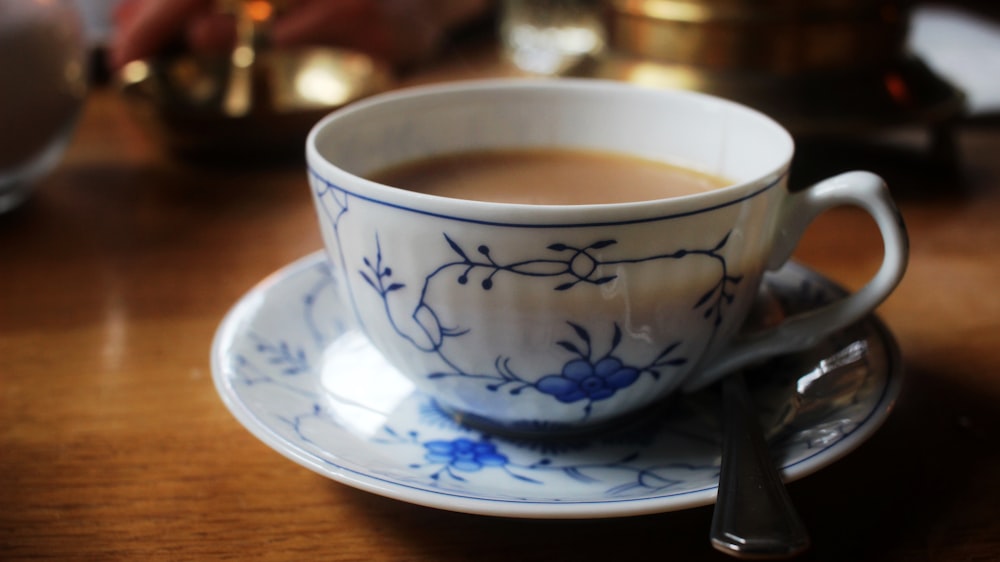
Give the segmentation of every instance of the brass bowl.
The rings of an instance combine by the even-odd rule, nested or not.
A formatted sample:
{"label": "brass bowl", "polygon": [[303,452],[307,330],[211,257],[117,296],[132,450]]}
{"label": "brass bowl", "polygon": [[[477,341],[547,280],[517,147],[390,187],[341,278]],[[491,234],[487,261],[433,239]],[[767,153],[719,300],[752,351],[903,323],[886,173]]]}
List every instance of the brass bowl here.
{"label": "brass bowl", "polygon": [[[115,77],[120,90],[133,107],[139,120],[174,153],[184,157],[215,158],[301,154],[308,131],[322,117],[331,111],[360,98],[388,89],[393,81],[388,67],[361,53],[331,48],[310,47],[291,50],[264,50],[257,52],[252,65],[243,70],[234,66],[231,57],[182,55],[132,62],[121,69]],[[233,94],[239,98],[241,110],[232,111]]]}
{"label": "brass bowl", "polygon": [[865,134],[884,128],[911,125],[933,128],[950,124],[965,113],[965,96],[960,90],[938,76],[917,57],[902,57],[881,67],[782,77],[743,72],[725,72],[612,55],[602,58],[579,72],[584,76],[627,81],[646,86],[695,90],[738,101],[768,114],[797,136],[816,136]]}
{"label": "brass bowl", "polygon": [[697,90],[742,102],[769,114],[798,136],[865,133],[880,128],[899,125],[942,126],[961,116],[965,109],[965,94],[932,72],[923,62],[906,52],[905,44],[909,23],[909,0],[620,0],[605,0],[610,49],[590,63],[574,70],[575,74],[628,81],[651,86]]}
{"label": "brass bowl", "polygon": [[608,21],[610,43],[621,52],[670,64],[685,64],[713,70],[749,70],[785,75],[887,64],[903,50],[907,29],[905,0],[711,0],[609,0]]}

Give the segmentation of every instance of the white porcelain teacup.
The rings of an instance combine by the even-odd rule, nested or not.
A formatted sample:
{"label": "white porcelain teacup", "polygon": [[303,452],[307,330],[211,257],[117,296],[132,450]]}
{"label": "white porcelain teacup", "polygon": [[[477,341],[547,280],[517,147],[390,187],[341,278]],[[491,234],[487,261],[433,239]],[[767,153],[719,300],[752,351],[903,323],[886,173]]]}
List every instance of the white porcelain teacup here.
{"label": "white porcelain teacup", "polygon": [[[307,141],[309,178],[329,259],[340,277],[339,292],[376,348],[418,387],[462,419],[489,423],[496,429],[543,432],[586,428],[642,409],[681,389],[699,388],[736,369],[775,354],[802,349],[869,313],[896,287],[908,261],[906,232],[882,180],[866,171],[843,174],[792,194],[786,186],[794,142],[782,127],[756,111],[728,101],[692,92],[658,90],[595,80],[512,80],[461,82],[402,90],[355,103],[317,123]],[[421,194],[365,180],[373,171],[414,159],[469,149],[572,147],[615,152],[668,162],[731,179],[733,184],[699,194],[649,201],[600,205],[526,205],[476,202]],[[808,224],[824,210],[841,205],[857,205],[872,215],[881,231],[885,252],[881,267],[865,287],[843,299],[749,335],[740,331],[766,272],[786,262]]]}

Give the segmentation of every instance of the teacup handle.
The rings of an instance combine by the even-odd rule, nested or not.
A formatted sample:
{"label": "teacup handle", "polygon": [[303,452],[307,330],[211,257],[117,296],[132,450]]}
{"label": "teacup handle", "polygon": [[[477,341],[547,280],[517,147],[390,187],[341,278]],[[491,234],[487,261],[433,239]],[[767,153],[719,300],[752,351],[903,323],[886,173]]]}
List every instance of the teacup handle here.
{"label": "teacup handle", "polygon": [[885,183],[880,177],[869,172],[856,171],[846,173],[824,180],[786,198],[777,223],[773,251],[766,265],[769,270],[777,270],[789,259],[809,224],[821,213],[834,207],[856,206],[868,212],[874,219],[883,239],[884,255],[880,268],[867,284],[858,291],[818,308],[786,318],[777,326],[737,337],[719,356],[707,359],[685,384],[685,390],[696,390],[714,382],[726,374],[771,356],[804,350],[817,344],[822,338],[859,320],[876,308],[894,289],[901,280],[908,261],[908,238],[902,218],[891,198]]}

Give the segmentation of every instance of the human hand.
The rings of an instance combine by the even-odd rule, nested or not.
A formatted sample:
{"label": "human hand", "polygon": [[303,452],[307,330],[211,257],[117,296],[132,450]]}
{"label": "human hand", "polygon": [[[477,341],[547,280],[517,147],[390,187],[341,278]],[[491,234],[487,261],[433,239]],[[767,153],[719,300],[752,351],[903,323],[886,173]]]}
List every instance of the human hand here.
{"label": "human hand", "polygon": [[[283,8],[271,25],[270,42],[277,47],[308,44],[337,46],[359,50],[396,64],[412,62],[430,55],[449,29],[484,12],[490,0],[283,0]],[[220,10],[215,0],[124,0],[116,13],[116,32],[110,48],[111,65],[117,68],[130,61],[155,55],[177,40],[193,52],[223,52],[233,45],[235,34],[234,19]]]}

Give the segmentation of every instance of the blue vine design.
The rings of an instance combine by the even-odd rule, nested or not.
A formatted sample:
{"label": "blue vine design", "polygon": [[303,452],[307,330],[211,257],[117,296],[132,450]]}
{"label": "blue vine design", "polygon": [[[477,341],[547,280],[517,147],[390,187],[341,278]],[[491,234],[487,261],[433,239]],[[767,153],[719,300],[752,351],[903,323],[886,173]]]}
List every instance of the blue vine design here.
{"label": "blue vine design", "polygon": [[666,463],[643,466],[640,451],[631,451],[612,461],[572,462],[561,462],[555,457],[547,456],[526,464],[518,463],[512,460],[504,442],[486,434],[422,440],[418,431],[398,432],[388,426],[383,426],[383,436],[374,441],[384,445],[418,445],[422,453],[421,462],[411,462],[407,468],[418,471],[430,471],[425,473],[433,485],[438,485],[445,479],[463,484],[473,474],[495,469],[518,481],[536,485],[544,485],[543,474],[560,474],[584,485],[599,485],[606,482],[608,474],[632,475],[625,478],[614,477],[614,485],[604,491],[607,496],[620,497],[639,492],[661,492],[685,483],[686,480],[669,476],[675,473],[708,471],[717,477],[718,465],[697,466],[687,463]]}
{"label": "blue vine design", "polygon": [[[249,332],[248,337],[253,343],[253,351],[271,369],[275,369],[282,378],[276,378],[268,374],[269,370],[260,368],[257,363],[243,353],[236,354],[235,361],[239,377],[246,386],[269,384],[280,387],[297,394],[312,396],[296,386],[286,382],[286,378],[295,378],[312,374],[315,369],[312,355],[301,342],[289,342],[286,338],[276,339],[267,338],[255,332]],[[314,348],[321,351],[332,335],[343,331],[343,322],[336,318],[328,329],[323,324],[331,319],[316,317],[314,308],[320,295],[329,291],[337,284],[337,279],[326,263],[318,265],[317,274],[318,280],[301,295],[301,303],[303,311],[303,322],[311,337]]]}
{"label": "blue vine design", "polygon": [[276,343],[258,340],[256,347],[258,353],[265,355],[269,364],[279,368],[283,375],[297,375],[310,372],[311,366],[305,350],[301,347],[293,348],[285,339]]}
{"label": "blue vine design", "polygon": [[[473,475],[490,480],[494,473],[542,490],[562,479],[602,490],[605,498],[642,497],[691,485],[691,477],[708,480],[717,477],[718,467],[706,454],[703,462],[673,462],[648,440],[652,436],[674,435],[688,439],[686,414],[676,412],[639,427],[572,442],[559,441],[553,449],[536,441],[524,441],[482,433],[459,424],[431,400],[414,396],[416,413],[403,425],[411,427],[401,432],[385,423],[376,434],[363,436],[372,446],[401,447],[399,454],[389,454],[410,472],[405,480],[425,486],[456,490],[453,485],[478,486]],[[326,279],[330,273],[325,266],[317,270],[323,278],[305,288],[298,302],[304,309],[302,337],[265,337],[253,329],[247,332],[251,344],[232,357],[233,382],[247,389],[261,387],[268,397],[279,394],[296,397],[293,403],[283,399],[266,412],[294,432],[296,441],[322,449],[327,428],[344,428],[336,404],[329,404],[316,380],[316,363],[307,360],[314,351],[311,342],[317,334],[312,323],[322,292],[331,291],[335,283]],[[865,420],[848,416],[834,425],[814,425],[793,430],[781,443],[786,449],[825,450],[856,430]],[[832,293],[822,284],[808,278],[797,283],[774,285],[776,297],[788,302],[790,310],[809,308],[817,301],[826,302]],[[559,345],[579,358],[600,359],[613,354],[614,344],[604,351],[585,339],[582,327],[570,327],[577,337]],[[694,411],[716,411],[715,402],[708,404],[693,403]],[[317,460],[336,466],[336,462],[319,455]]]}
{"label": "blue vine design", "polygon": [[[546,375],[533,383],[527,383],[512,373],[506,360],[498,367],[503,381],[486,386],[490,390],[495,391],[508,384],[515,384],[510,394],[518,394],[523,388],[532,387],[540,392],[552,396],[561,403],[585,401],[584,414],[589,415],[594,402],[611,398],[617,391],[633,385],[643,373],[647,373],[655,379],[660,378],[660,368],[681,366],[687,362],[687,358],[671,356],[681,342],[676,342],[667,346],[647,365],[640,367],[629,366],[614,354],[622,335],[618,324],[614,323],[614,332],[609,350],[604,354],[596,357],[589,333],[583,327],[571,322],[567,322],[580,340],[580,345],[568,340],[556,341],[557,345],[576,357],[566,362],[559,373]],[[448,376],[442,372],[436,376]]]}
{"label": "blue vine design", "polygon": [[[457,270],[454,281],[462,286],[471,283],[475,277],[483,291],[491,291],[501,274],[556,281],[553,291],[569,291],[580,285],[600,286],[616,280],[617,275],[599,275],[609,267],[661,260],[678,260],[697,255],[717,261],[720,268],[719,278],[693,305],[712,326],[713,335],[723,321],[725,308],[734,302],[734,287],[742,281],[742,275],[732,275],[722,251],[732,234],[728,231],[713,247],[700,249],[684,249],[636,258],[602,259],[599,252],[619,243],[610,237],[581,246],[559,242],[544,247],[550,253],[544,257],[506,263],[495,258],[488,244],[478,244],[473,252],[446,233],[441,235],[455,257],[427,274],[420,289],[419,299],[410,316],[419,333],[409,333],[401,327],[390,306],[391,295],[407,287],[406,283],[394,279],[394,271],[386,262],[379,237],[375,235],[375,256],[363,257],[363,267],[357,271],[361,278],[381,299],[385,316],[394,331],[418,351],[436,355],[446,369],[427,374],[428,378],[458,377],[482,380],[490,392],[504,389],[515,395],[530,387],[563,403],[584,402],[584,417],[590,415],[593,403],[613,397],[617,391],[628,387],[645,375],[658,379],[662,370],[687,364],[687,358],[678,355],[681,342],[670,343],[646,364],[628,365],[613,354],[621,339],[620,327],[615,323],[611,343],[604,355],[595,355],[587,327],[567,322],[581,345],[565,340],[556,343],[571,355],[558,373],[547,373],[533,383],[513,370],[509,357],[496,356],[493,373],[466,372],[449,357],[444,348],[447,341],[468,334],[468,329],[446,325],[428,301],[428,291],[434,279]],[[314,174],[314,192],[337,242],[341,271],[348,271],[340,235],[340,221],[348,214],[351,195]],[[355,306],[352,284],[346,286],[359,326],[366,324]]]}
{"label": "blue vine design", "polygon": [[699,256],[711,258],[720,264],[720,275],[717,282],[698,299],[693,308],[704,309],[703,317],[712,322],[713,334],[723,320],[723,308],[734,301],[733,287],[742,281],[742,276],[729,274],[727,262],[721,252],[729,240],[730,232],[710,249],[685,249],[638,258],[602,260],[596,252],[618,243],[613,239],[598,240],[583,247],[562,243],[551,244],[546,247],[554,256],[502,264],[494,258],[488,245],[480,243],[473,254],[444,232],[444,240],[455,256],[454,260],[438,266],[424,278],[418,302],[410,317],[425,336],[420,341],[400,327],[389,306],[391,294],[404,288],[406,284],[393,279],[394,272],[385,262],[379,237],[375,238],[376,256],[363,258],[364,268],[357,273],[378,295],[382,302],[385,316],[395,332],[419,351],[435,354],[450,369],[427,374],[430,379],[453,377],[485,380],[487,390],[497,391],[503,388],[515,396],[527,388],[532,388],[563,403],[585,402],[584,417],[589,416],[593,403],[612,397],[616,392],[633,384],[645,373],[658,380],[662,369],[684,365],[688,359],[676,355],[681,341],[670,343],[645,365],[628,365],[614,354],[623,336],[619,326],[614,323],[612,340],[606,352],[598,356],[586,327],[566,321],[579,341],[560,340],[556,344],[573,356],[564,364],[560,373],[548,373],[533,383],[512,370],[509,357],[498,356],[494,362],[495,373],[468,373],[449,358],[443,347],[449,338],[457,338],[469,332],[465,329],[445,325],[427,299],[432,281],[450,271],[459,269],[454,281],[461,285],[471,283],[473,274],[482,273],[478,285],[485,291],[492,290],[500,273],[533,278],[555,278],[558,282],[552,290],[567,291],[581,284],[598,286],[613,281],[618,275],[597,276],[602,267]]}

